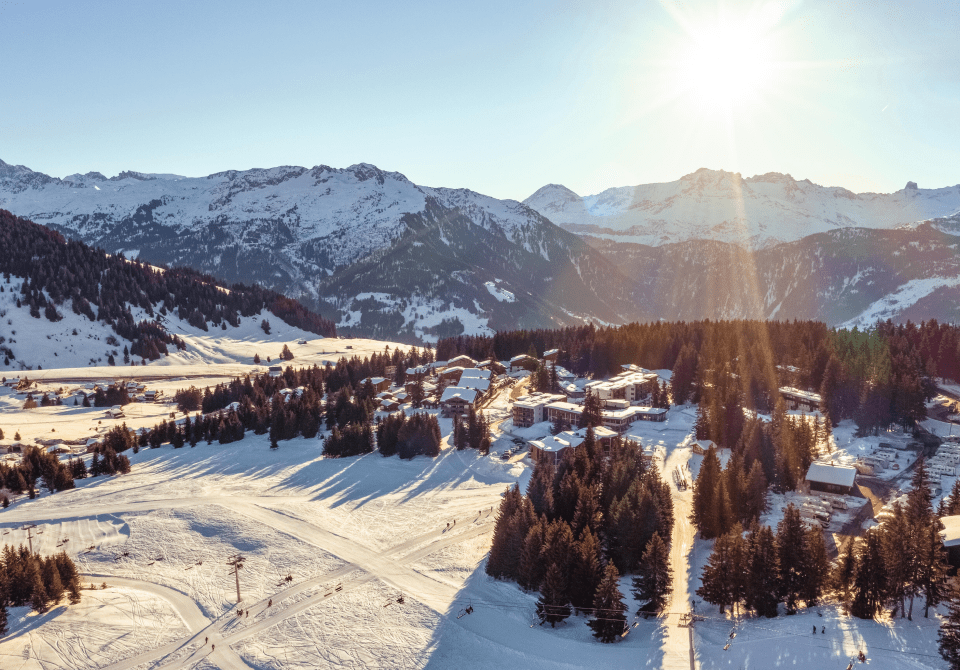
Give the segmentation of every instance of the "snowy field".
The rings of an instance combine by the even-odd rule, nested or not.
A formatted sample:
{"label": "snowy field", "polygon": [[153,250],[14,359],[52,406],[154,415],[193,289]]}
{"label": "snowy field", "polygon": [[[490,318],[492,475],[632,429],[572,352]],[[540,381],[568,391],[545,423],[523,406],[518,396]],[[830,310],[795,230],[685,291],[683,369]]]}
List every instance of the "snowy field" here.
{"label": "snowy field", "polygon": [[[675,572],[673,602],[661,619],[637,620],[628,575],[620,583],[628,606],[629,635],[610,646],[594,641],[583,617],[573,617],[554,628],[537,626],[534,612],[537,595],[489,578],[483,570],[502,490],[517,481],[524,489],[532,468],[524,453],[502,461],[498,455],[513,444],[505,433],[495,441],[490,457],[445,447],[453,422],[440,419],[445,445],[439,458],[407,461],[371,454],[357,458],[323,459],[319,440],[294,439],[271,451],[265,436],[251,436],[237,443],[146,449],[130,456],[134,470],[126,476],[80,480],[76,489],[30,500],[22,497],[0,513],[0,543],[25,543],[24,523],[35,523],[34,545],[40,552],[69,551],[83,574],[83,602],[37,615],[24,608],[11,611],[10,632],[0,639],[0,667],[18,670],[190,668],[458,668],[690,668],[691,645],[698,668],[845,667],[850,654],[864,647],[873,665],[885,668],[943,668],[935,648],[936,620],[865,622],[842,616],[832,607],[787,618],[741,621],[729,650],[723,650],[733,622],[700,605],[706,618],[693,629],[681,626],[712,544],[696,539],[688,518],[693,490],[674,490],[676,521],[671,557]],[[0,390],[0,425],[10,438],[15,428],[25,437],[83,437],[117,423],[103,417],[103,409],[67,406],[21,410],[23,398]],[[680,467],[694,478],[702,459],[691,452],[694,406],[672,408],[665,423],[635,423],[627,436],[664,449],[663,476]],[[177,375],[148,382],[171,396],[176,388],[217,383],[225,378],[215,364],[195,363],[192,371],[168,366],[79,370],[97,380],[111,371],[177,371]],[[337,346],[346,354],[381,351],[387,343],[351,340],[315,340],[294,350],[296,365]],[[169,415],[173,405],[162,403],[130,405],[125,420],[132,427],[150,426]],[[507,386],[483,409],[494,426],[510,429],[508,396],[516,387]],[[237,616],[235,580],[225,562],[236,553],[246,558],[240,576],[243,616]],[[50,386],[68,385],[64,371],[44,370]],[[829,629],[814,639],[810,633],[812,619]]]}

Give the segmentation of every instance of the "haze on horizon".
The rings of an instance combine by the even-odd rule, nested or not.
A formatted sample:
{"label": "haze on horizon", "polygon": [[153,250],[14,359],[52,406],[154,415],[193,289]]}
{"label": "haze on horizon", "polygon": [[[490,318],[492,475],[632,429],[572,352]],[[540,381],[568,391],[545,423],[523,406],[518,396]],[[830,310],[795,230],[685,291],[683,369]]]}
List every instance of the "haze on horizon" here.
{"label": "haze on horizon", "polygon": [[585,196],[615,186],[672,181],[701,167],[739,172],[745,177],[773,171],[858,192],[893,192],[913,180],[925,189],[957,184],[960,160],[960,3],[794,0],[607,1],[586,6],[564,0],[461,7],[434,1],[395,3],[228,2],[83,3],[39,0],[35,2],[0,2],[0,37],[6,103],[0,110],[0,159],[57,176],[94,170],[110,175],[126,170],[199,176],[228,169],[323,164],[340,167],[365,161],[430,186],[464,187],[501,198],[523,199],[545,184],[558,182]]}

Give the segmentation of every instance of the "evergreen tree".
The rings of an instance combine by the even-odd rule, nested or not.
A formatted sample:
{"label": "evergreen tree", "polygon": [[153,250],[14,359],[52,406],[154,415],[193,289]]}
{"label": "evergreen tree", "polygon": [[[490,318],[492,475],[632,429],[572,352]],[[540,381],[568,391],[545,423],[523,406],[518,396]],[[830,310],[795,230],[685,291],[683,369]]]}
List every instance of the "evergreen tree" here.
{"label": "evergreen tree", "polygon": [[703,539],[712,539],[719,535],[720,520],[716,506],[717,498],[717,491],[721,475],[721,469],[719,460],[713,447],[710,447],[704,456],[698,476],[694,483],[693,500],[693,522],[697,527]]}
{"label": "evergreen tree", "polygon": [[805,561],[805,580],[801,595],[807,606],[814,606],[818,604],[828,583],[830,571],[830,563],[822,532],[819,528],[813,528],[807,531],[804,539]]}
{"label": "evergreen tree", "polygon": [[845,608],[849,611],[851,592],[853,585],[856,569],[856,557],[855,553],[854,542],[850,541],[846,546],[841,553],[831,573],[830,582],[830,586],[838,595]]}
{"label": "evergreen tree", "polygon": [[921,593],[925,597],[924,617],[929,618],[929,608],[937,606],[944,599],[946,592],[946,578],[949,567],[946,558],[946,554],[940,534],[942,526],[937,520],[928,525],[925,529],[921,529],[919,537],[920,545],[918,553],[919,567],[917,578],[917,583]]}
{"label": "evergreen tree", "polygon": [[949,588],[948,607],[948,615],[943,618],[938,636],[939,640],[939,652],[943,659],[948,663],[951,670],[960,670],[960,586],[955,584]]}
{"label": "evergreen tree", "polygon": [[566,576],[556,564],[550,564],[546,571],[544,579],[540,589],[540,597],[537,602],[537,613],[542,623],[549,622],[553,628],[556,623],[563,621],[572,614],[569,599],[566,594]]}
{"label": "evergreen tree", "polygon": [[806,582],[808,575],[808,561],[806,553],[805,534],[804,525],[798,509],[792,503],[785,509],[783,519],[777,524],[777,540],[781,579],[781,591],[787,610],[787,615],[796,613],[801,595],[807,587]]}
{"label": "evergreen tree", "polygon": [[592,606],[593,598],[602,577],[602,568],[600,560],[601,547],[598,538],[589,527],[585,527],[581,533],[579,541],[575,547],[572,566],[570,570],[570,579],[569,588],[571,601],[576,608],[581,611],[587,610]]}
{"label": "evergreen tree", "polygon": [[888,598],[887,586],[888,582],[881,535],[877,529],[872,529],[859,541],[856,557],[856,566],[852,589],[853,593],[850,611],[853,616],[864,619],[871,619],[881,611]]}
{"label": "evergreen tree", "polygon": [[514,540],[511,536],[513,518],[521,506],[522,498],[518,486],[513,487],[507,490],[501,501],[498,511],[490,550],[487,561],[486,571],[491,577],[500,578],[508,576],[514,570],[509,561],[509,544]]}
{"label": "evergreen tree", "polygon": [[595,618],[588,622],[593,634],[600,642],[607,643],[613,642],[626,628],[626,618],[624,614],[627,608],[623,601],[623,596],[619,589],[619,579],[620,575],[612,562],[607,564],[595,595],[593,603],[593,614]]}
{"label": "evergreen tree", "polygon": [[703,570],[701,579],[702,585],[696,592],[704,601],[718,606],[721,613],[734,604],[740,589],[738,584],[739,576],[743,574],[742,553],[742,539],[732,532],[718,537],[707,563]]}
{"label": "evergreen tree", "polygon": [[745,605],[759,616],[771,618],[776,616],[779,599],[779,582],[780,568],[776,540],[770,526],[763,526],[753,529],[747,539],[747,570],[745,594]]}
{"label": "evergreen tree", "polygon": [[544,547],[545,520],[540,519],[530,528],[524,541],[519,568],[518,584],[523,588],[529,590],[538,589],[544,580],[546,568],[542,559],[542,555]]}
{"label": "evergreen tree", "polygon": [[668,548],[661,538],[656,532],[648,543],[639,567],[639,574],[633,578],[633,592],[636,598],[647,603],[644,610],[659,613],[666,604],[667,598],[672,591],[672,572]]}

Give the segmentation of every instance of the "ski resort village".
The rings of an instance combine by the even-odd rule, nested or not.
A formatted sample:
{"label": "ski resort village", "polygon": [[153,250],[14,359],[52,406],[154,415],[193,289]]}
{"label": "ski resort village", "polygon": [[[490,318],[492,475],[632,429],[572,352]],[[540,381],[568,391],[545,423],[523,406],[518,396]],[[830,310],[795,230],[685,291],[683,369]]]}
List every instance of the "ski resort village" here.
{"label": "ski resort village", "polygon": [[[0,406],[0,521],[5,602],[0,666],[17,670],[191,668],[848,668],[944,668],[938,636],[953,623],[952,576],[960,560],[960,386],[941,377],[920,379],[910,357],[897,356],[896,383],[872,391],[856,376],[866,360],[924,344],[929,360],[948,376],[958,368],[957,330],[933,323],[868,333],[833,331],[817,324],[705,323],[525,331],[448,338],[424,345],[337,336],[324,321],[280,313],[270,298],[225,291],[135,263],[108,261],[103,275],[134,270],[131,281],[164,281],[163,300],[137,306],[144,318],[125,341],[111,324],[55,303],[56,291],[10,271],[0,282],[0,314],[6,323]],[[175,305],[199,290],[211,300],[192,313]]]}

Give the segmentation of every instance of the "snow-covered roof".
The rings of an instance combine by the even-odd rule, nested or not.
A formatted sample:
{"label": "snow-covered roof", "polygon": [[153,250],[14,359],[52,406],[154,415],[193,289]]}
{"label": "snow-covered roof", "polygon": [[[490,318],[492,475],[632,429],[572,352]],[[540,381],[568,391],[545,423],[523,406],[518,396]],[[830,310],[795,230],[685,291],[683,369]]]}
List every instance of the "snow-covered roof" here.
{"label": "snow-covered roof", "polygon": [[526,354],[521,354],[511,358],[509,361],[511,364],[517,362],[528,360],[535,360],[530,356]]}
{"label": "snow-covered roof", "polygon": [[456,398],[461,399],[471,404],[475,402],[478,392],[476,389],[471,389],[459,387],[447,387],[444,391],[440,399],[440,402],[447,402]]}
{"label": "snow-covered roof", "polygon": [[406,369],[406,374],[409,375],[426,374],[428,371],[428,366],[420,366],[416,367],[411,367]]}
{"label": "snow-covered roof", "polygon": [[559,354],[559,349],[556,348],[545,351],[543,355],[545,357],[552,355]]}
{"label": "snow-covered roof", "polygon": [[541,407],[556,402],[565,400],[565,396],[558,394],[551,394],[538,392],[518,398],[514,405],[516,407],[532,408]]}
{"label": "snow-covered roof", "polygon": [[470,377],[461,377],[458,383],[458,387],[475,389],[479,391],[487,391],[490,387],[490,381],[486,379]]}
{"label": "snow-covered roof", "polygon": [[854,485],[857,472],[855,468],[822,463],[812,463],[809,468],[806,477],[807,481],[812,481],[820,483],[849,487]]}
{"label": "snow-covered roof", "polygon": [[960,515],[946,516],[941,518],[944,528],[940,533],[945,547],[960,546]]}
{"label": "snow-covered roof", "polygon": [[488,370],[483,370],[476,368],[467,368],[463,370],[461,375],[461,379],[466,378],[471,378],[490,379],[492,373]]}
{"label": "snow-covered roof", "polygon": [[784,396],[814,403],[821,403],[821,398],[820,394],[802,390],[792,387],[780,387],[779,392]]}
{"label": "snow-covered roof", "polygon": [[574,448],[583,443],[584,439],[576,435],[569,431],[565,431],[555,436],[549,436],[545,437],[540,440],[531,441],[530,444],[535,446],[543,451],[552,452],[558,452],[568,448]]}

